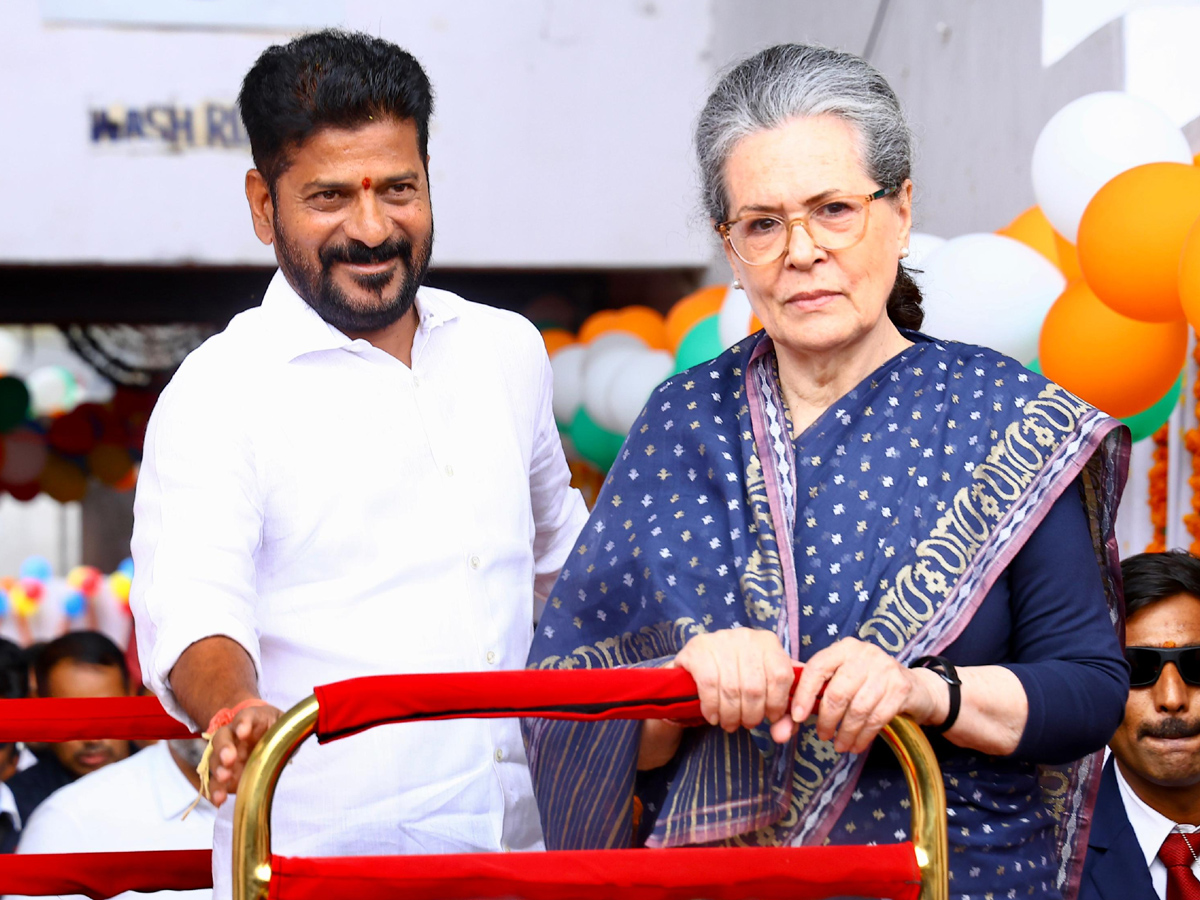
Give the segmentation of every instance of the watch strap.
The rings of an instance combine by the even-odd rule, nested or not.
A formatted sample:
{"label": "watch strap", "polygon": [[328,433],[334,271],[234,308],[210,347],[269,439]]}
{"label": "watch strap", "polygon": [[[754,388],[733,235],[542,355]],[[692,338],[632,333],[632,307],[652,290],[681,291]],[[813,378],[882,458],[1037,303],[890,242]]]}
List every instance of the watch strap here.
{"label": "watch strap", "polygon": [[936,656],[923,656],[911,662],[909,668],[927,668],[935,672],[947,683],[949,690],[949,706],[947,715],[944,721],[937,725],[928,725],[924,726],[929,733],[940,735],[952,728],[958,717],[961,705],[961,680],[954,665],[946,657]]}

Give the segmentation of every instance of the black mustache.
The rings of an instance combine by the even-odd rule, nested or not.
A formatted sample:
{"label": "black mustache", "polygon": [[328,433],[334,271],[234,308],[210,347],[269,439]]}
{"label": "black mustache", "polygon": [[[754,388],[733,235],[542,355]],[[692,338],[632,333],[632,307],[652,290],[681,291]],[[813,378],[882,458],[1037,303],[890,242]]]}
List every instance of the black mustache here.
{"label": "black mustache", "polygon": [[374,247],[353,240],[344,245],[339,245],[323,248],[318,254],[324,269],[336,262],[356,264],[375,264],[389,261],[398,258],[407,266],[411,264],[412,254],[412,243],[398,236]]}
{"label": "black mustache", "polygon": [[1165,739],[1176,739],[1193,737],[1200,734],[1200,719],[1191,722],[1180,718],[1171,718],[1155,724],[1145,724],[1140,727],[1138,733],[1139,738],[1149,737]]}

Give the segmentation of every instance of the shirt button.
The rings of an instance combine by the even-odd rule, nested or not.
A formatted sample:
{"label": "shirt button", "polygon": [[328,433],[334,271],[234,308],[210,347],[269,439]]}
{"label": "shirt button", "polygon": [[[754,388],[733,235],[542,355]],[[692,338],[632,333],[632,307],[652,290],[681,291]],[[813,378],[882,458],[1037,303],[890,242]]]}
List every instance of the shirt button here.
{"label": "shirt button", "polygon": [[445,473],[448,477],[452,477],[454,474],[454,470],[452,465],[448,464],[445,467]]}
{"label": "shirt button", "polygon": [[419,388],[421,383],[420,378],[414,374],[412,381],[414,388]]}
{"label": "shirt button", "polygon": [[480,564],[480,560],[478,556],[471,556],[469,560],[469,564],[472,569],[478,569]]}
{"label": "shirt button", "polygon": [[486,654],[486,661],[490,664],[494,663],[496,659],[496,653],[489,650]]}
{"label": "shirt button", "polygon": [[504,753],[503,749],[497,748],[495,752],[495,758],[497,762],[503,761]]}

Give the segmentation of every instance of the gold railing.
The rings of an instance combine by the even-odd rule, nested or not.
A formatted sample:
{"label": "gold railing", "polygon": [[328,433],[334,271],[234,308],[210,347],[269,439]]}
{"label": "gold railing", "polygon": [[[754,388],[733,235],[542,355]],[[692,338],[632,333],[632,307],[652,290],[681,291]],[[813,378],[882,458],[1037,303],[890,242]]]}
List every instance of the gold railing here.
{"label": "gold railing", "polygon": [[[271,873],[270,817],[276,783],[283,767],[305,739],[314,733],[319,708],[316,696],[309,696],[279,718],[251,754],[242,773],[234,813],[233,846],[233,900],[267,900]],[[948,846],[945,790],[937,758],[919,726],[906,717],[896,717],[881,733],[899,761],[911,796],[911,837],[921,878],[920,900],[948,900]]]}

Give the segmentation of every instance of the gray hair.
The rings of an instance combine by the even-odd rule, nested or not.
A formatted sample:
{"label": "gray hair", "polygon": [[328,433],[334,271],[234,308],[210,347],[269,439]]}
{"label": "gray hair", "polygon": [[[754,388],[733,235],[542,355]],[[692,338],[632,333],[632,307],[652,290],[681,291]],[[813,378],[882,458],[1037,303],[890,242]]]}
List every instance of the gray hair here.
{"label": "gray hair", "polygon": [[[727,71],[709,97],[697,123],[695,137],[705,210],[715,223],[729,219],[725,164],[739,141],[752,134],[779,127],[796,118],[831,114],[849,123],[859,135],[860,155],[866,174],[883,187],[897,189],[912,175],[913,135],[894,92],[881,73],[859,56],[819,46],[785,44],[767,48]],[[887,307],[888,315],[898,327],[919,330],[923,320],[920,290],[901,264]]]}
{"label": "gray hair", "polygon": [[832,115],[849,122],[859,134],[862,159],[867,174],[883,187],[898,188],[911,176],[913,136],[894,92],[881,74],[865,60],[851,54],[817,46],[788,44],[768,48],[738,64],[721,79],[700,115],[695,134],[705,210],[718,224],[728,219],[728,199],[724,177],[724,165],[739,140],[754,133],[778,127],[797,117]]}

